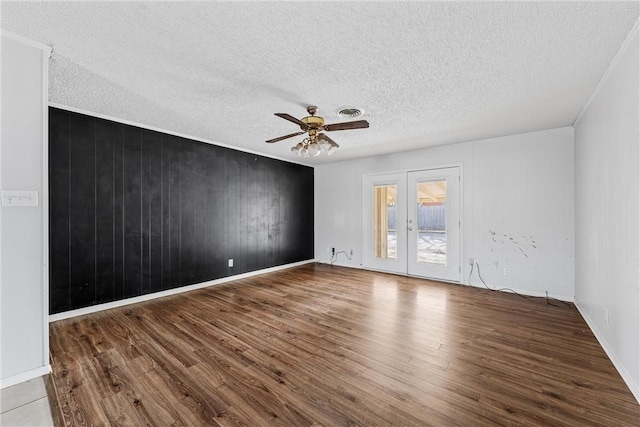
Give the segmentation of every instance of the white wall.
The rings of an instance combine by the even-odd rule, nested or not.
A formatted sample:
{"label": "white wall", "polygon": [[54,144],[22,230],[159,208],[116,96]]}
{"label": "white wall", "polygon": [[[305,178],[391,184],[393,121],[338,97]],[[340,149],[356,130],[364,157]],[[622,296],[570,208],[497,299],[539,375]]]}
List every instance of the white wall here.
{"label": "white wall", "polygon": [[[639,43],[637,23],[635,29],[605,75],[591,102],[577,124],[575,134],[576,226],[576,302],[582,314],[638,400],[640,399],[640,283],[639,252],[640,248],[639,213],[640,174],[639,75]],[[605,319],[606,310],[609,314],[609,323]]]}
{"label": "white wall", "polygon": [[44,262],[46,253],[45,237],[46,229],[45,217],[47,197],[45,189],[44,163],[46,159],[46,140],[47,66],[48,54],[47,50],[33,44],[25,43],[3,32],[1,42],[1,90],[0,189],[5,190],[36,190],[40,201],[38,207],[12,207],[2,206],[0,210],[0,303],[1,307],[0,326],[0,378],[2,388],[45,374],[49,372],[48,347],[48,293]]}
{"label": "white wall", "polygon": [[[333,246],[340,250],[355,250],[351,262],[339,254],[338,265],[361,267],[363,255],[363,206],[362,183],[364,174],[423,169],[445,165],[461,164],[463,176],[463,268],[462,281],[466,283],[469,272],[468,258],[475,258],[479,262],[483,278],[492,287],[510,287],[518,291],[532,295],[548,295],[567,300],[574,300],[574,200],[573,127],[552,130],[444,146],[388,155],[322,165],[315,168],[315,255],[319,262],[329,262],[331,256],[325,251]],[[470,284],[481,286],[478,276],[474,273]],[[504,276],[504,267],[509,268],[509,276]]]}

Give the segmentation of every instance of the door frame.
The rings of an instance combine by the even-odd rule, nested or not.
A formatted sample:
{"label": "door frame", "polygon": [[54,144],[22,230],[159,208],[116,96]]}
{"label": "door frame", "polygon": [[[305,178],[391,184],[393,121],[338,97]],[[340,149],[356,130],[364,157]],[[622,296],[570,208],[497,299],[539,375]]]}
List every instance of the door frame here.
{"label": "door frame", "polygon": [[[384,172],[378,172],[363,174],[362,187],[363,185],[363,205],[362,228],[363,232],[362,247],[363,259],[362,268],[366,270],[386,272],[388,273],[421,278],[449,283],[463,283],[462,279],[464,267],[464,226],[465,222],[464,213],[464,172],[463,163],[447,163],[430,165],[417,168],[413,168]],[[368,179],[393,175],[404,175],[405,191],[407,186],[408,173],[449,168],[455,167],[459,168],[460,179],[459,192],[459,218],[461,226],[459,232],[459,266],[458,281],[446,281],[441,279],[418,276],[408,274],[408,258],[405,263],[403,272],[383,269],[365,265],[368,252],[371,248],[367,245],[371,241],[367,237],[370,233],[366,219],[370,207],[371,197],[367,197],[368,188]],[[405,256],[408,257],[408,247],[405,250]],[[383,178],[380,183],[383,183]]]}

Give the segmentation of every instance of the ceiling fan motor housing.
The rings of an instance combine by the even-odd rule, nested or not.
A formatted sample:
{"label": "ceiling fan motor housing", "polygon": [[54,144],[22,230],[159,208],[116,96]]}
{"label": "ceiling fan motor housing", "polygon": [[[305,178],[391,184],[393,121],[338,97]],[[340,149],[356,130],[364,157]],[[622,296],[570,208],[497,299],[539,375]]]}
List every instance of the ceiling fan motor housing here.
{"label": "ceiling fan motor housing", "polygon": [[318,129],[323,127],[325,122],[323,118],[318,116],[308,116],[301,119],[301,121],[305,123],[310,127]]}

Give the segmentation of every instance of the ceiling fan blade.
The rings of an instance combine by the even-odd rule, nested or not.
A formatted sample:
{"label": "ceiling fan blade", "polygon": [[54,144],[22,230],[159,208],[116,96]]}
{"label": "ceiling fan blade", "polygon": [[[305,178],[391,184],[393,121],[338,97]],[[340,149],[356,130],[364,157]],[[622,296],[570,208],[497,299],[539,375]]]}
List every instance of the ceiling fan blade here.
{"label": "ceiling fan blade", "polygon": [[318,133],[318,138],[322,139],[328,142],[330,145],[335,147],[336,148],[340,147],[339,146],[335,141],[326,135],[321,133],[319,135]]}
{"label": "ceiling fan blade", "polygon": [[308,130],[309,127],[310,126],[298,119],[288,114],[284,113],[275,113],[275,115],[284,119],[292,122],[298,125],[304,130]]}
{"label": "ceiling fan blade", "polygon": [[322,128],[326,131],[330,131],[345,130],[355,129],[368,128],[370,124],[365,120],[358,120],[358,121],[338,123],[326,125]]}
{"label": "ceiling fan blade", "polygon": [[306,132],[298,132],[294,133],[276,138],[270,140],[264,141],[267,143],[273,143],[286,139],[304,134]]}

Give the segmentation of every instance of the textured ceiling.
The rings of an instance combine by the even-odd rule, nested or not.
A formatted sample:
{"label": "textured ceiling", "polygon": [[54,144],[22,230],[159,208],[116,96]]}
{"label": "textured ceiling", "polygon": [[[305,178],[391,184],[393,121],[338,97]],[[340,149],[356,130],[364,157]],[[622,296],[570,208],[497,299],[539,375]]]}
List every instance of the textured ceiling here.
{"label": "textured ceiling", "polygon": [[296,138],[269,145],[263,141],[299,130],[295,125],[272,115],[282,111],[297,117],[306,116],[305,105],[314,104],[329,123],[344,121],[335,114],[340,107],[351,106],[365,109],[370,129],[333,132],[329,135],[342,146],[334,156],[305,159],[303,163],[314,164],[571,125],[639,16],[638,2],[333,2],[2,2],[2,29],[54,47],[50,68],[50,101],[297,162],[289,149],[300,140]]}

